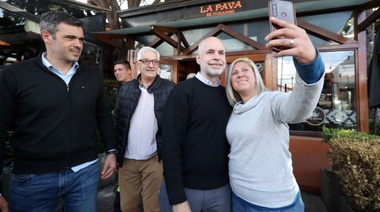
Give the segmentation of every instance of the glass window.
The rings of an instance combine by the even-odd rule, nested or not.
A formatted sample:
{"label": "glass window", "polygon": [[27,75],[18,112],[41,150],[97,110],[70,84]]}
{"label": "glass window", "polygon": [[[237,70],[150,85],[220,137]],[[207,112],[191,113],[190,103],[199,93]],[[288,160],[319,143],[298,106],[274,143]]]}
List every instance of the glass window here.
{"label": "glass window", "polygon": [[[352,15],[352,11],[344,11],[340,12],[328,13],[299,17],[297,17],[309,23],[327,30],[332,32],[336,32],[336,33],[351,39],[353,38],[353,32]],[[319,38],[312,35],[309,35],[312,41],[315,46],[330,45],[338,44],[337,43]]]}
{"label": "glass window", "polygon": [[[338,51],[336,52],[322,52],[321,54],[326,68],[326,72],[323,89],[318,103],[312,115],[306,122],[289,125],[291,131],[301,131],[320,132],[322,125],[332,128],[336,128],[357,129],[357,123],[356,116],[357,110],[356,106],[357,96],[355,88],[355,55],[354,51]],[[278,60],[278,83],[277,90],[290,93],[293,89],[296,71],[291,57],[285,57]]]}

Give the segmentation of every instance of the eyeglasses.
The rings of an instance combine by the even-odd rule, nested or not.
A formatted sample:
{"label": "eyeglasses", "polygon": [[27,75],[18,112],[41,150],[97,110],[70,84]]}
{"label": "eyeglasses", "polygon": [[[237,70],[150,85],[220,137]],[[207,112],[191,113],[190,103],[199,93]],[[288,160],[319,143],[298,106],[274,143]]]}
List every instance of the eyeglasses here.
{"label": "eyeglasses", "polygon": [[155,59],[156,60],[143,59],[139,60],[141,62],[145,65],[149,65],[152,61],[152,63],[154,66],[158,66],[160,63],[160,61]]}

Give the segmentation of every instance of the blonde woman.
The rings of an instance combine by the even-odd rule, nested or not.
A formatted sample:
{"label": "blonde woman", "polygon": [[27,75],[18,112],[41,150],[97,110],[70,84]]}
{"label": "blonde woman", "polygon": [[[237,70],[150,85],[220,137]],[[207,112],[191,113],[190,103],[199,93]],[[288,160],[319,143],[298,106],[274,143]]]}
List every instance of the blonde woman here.
{"label": "blonde woman", "polygon": [[[292,171],[292,162],[289,150],[289,129],[287,123],[300,123],[310,116],[318,101],[323,85],[324,66],[320,55],[311,42],[305,31],[293,24],[276,19],[272,19],[273,23],[284,28],[269,34],[266,38],[268,48],[283,49],[277,53],[274,53],[276,57],[283,56],[293,56],[295,66],[297,70],[296,82],[292,94],[267,90],[256,66],[252,61],[246,58],[239,58],[231,64],[227,73],[226,91],[229,102],[234,108],[229,120],[226,131],[227,139],[231,146],[231,151],[229,155],[229,175],[232,192],[232,211],[304,211],[304,205],[300,196],[300,190]],[[282,36],[287,38],[281,39],[274,39]]]}

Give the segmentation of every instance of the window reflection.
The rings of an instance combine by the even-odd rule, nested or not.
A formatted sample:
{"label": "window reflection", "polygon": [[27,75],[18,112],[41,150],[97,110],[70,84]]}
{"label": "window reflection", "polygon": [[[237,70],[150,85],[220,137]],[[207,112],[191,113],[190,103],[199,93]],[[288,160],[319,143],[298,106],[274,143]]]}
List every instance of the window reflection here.
{"label": "window reflection", "polygon": [[166,79],[171,81],[171,74],[172,66],[167,64],[163,64],[161,63],[159,67],[159,74],[161,78]]}
{"label": "window reflection", "polygon": [[[298,131],[311,131],[320,132],[322,125],[333,128],[357,129],[356,110],[356,103],[357,95],[355,89],[355,68],[354,51],[340,51],[338,52],[322,52],[321,55],[325,65],[326,72],[323,89],[318,103],[311,117],[306,122],[295,124],[289,124],[290,130],[295,132]],[[296,71],[292,61],[292,57],[285,57],[278,60],[278,83],[277,90],[290,93],[293,89]]]}

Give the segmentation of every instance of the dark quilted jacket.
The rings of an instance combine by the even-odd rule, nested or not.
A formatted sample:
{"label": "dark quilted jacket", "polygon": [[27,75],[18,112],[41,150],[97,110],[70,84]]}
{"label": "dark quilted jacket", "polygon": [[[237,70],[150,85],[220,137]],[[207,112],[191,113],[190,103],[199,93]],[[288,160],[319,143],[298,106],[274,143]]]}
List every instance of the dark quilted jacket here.
{"label": "dark quilted jacket", "polygon": [[[117,161],[120,167],[122,166],[124,158],[124,154],[126,150],[130,125],[130,121],[135,110],[137,106],[141,93],[139,86],[140,76],[139,74],[138,78],[128,82],[122,85],[119,91],[118,97],[115,108],[114,113],[114,121],[116,129],[117,137],[117,151],[118,149]],[[159,159],[161,156],[162,130],[163,108],[166,100],[171,90],[175,84],[173,82],[160,78],[157,74],[157,76],[153,82],[148,88],[147,91],[154,94],[154,108],[158,126],[158,130],[156,134],[157,147]]]}

